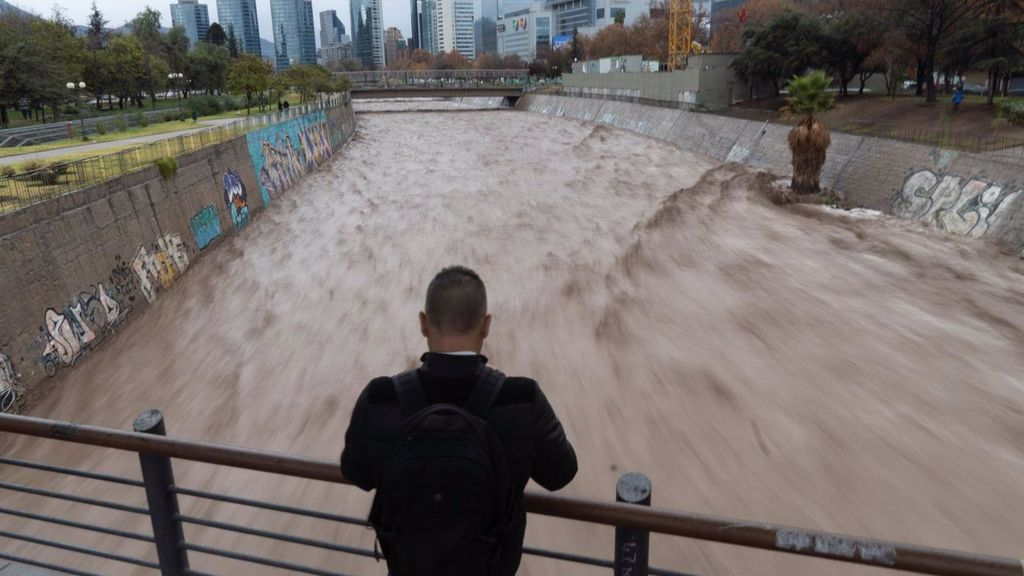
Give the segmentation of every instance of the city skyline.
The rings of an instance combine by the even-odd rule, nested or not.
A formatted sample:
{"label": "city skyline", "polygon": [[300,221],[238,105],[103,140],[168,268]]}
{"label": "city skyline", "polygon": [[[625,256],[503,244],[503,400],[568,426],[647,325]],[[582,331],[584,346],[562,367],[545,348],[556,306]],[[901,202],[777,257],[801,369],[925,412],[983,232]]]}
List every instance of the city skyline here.
{"label": "city skyline", "polygon": [[[170,6],[179,0],[146,0],[142,2],[125,2],[121,0],[95,0],[97,7],[108,21],[109,28],[120,28],[148,6],[162,14],[161,24],[166,27],[171,27],[171,13]],[[27,11],[49,17],[53,4],[59,4],[66,14],[75,24],[87,25],[93,0],[9,0],[10,4]],[[382,28],[397,27],[407,39],[411,33],[409,0],[379,0],[381,5]],[[312,0],[312,9],[314,14],[334,9],[350,34],[353,28],[350,18],[350,7],[349,0]],[[270,0],[253,0],[256,2],[259,30],[263,39],[273,42],[273,28],[271,18]],[[217,10],[217,0],[198,0],[208,6],[210,23],[219,22],[221,17]],[[316,46],[322,47],[319,26],[315,26]]]}

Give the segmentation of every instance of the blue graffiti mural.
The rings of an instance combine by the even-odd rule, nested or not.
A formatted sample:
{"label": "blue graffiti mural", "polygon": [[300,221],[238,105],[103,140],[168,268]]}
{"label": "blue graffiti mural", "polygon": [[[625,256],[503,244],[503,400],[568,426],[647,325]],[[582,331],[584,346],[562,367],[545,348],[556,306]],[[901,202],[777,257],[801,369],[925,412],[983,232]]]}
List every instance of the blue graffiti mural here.
{"label": "blue graffiti mural", "polygon": [[225,202],[233,224],[236,230],[240,230],[250,222],[247,190],[238,173],[233,170],[228,170],[223,176],[224,196]]}
{"label": "blue graffiti mural", "polygon": [[191,228],[198,247],[201,250],[222,234],[219,220],[215,209],[213,205],[208,205],[198,212],[190,221]]}
{"label": "blue graffiti mural", "polygon": [[333,150],[324,112],[319,111],[250,133],[246,137],[249,151],[258,180],[258,184],[264,205],[268,207],[272,198],[290,187],[302,176],[333,155]]}

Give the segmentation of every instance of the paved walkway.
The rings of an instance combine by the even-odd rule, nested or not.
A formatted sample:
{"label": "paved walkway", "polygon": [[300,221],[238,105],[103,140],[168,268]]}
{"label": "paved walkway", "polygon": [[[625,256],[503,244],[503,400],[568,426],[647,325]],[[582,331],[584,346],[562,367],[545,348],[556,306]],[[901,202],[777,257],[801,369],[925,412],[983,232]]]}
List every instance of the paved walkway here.
{"label": "paved walkway", "polygon": [[200,121],[196,127],[172,132],[134,137],[117,140],[70,146],[44,151],[0,157],[0,165],[9,164],[16,164],[33,160],[43,160],[63,156],[69,154],[77,154],[93,151],[97,152],[115,147],[126,145],[146,144],[172,138],[211,127],[227,125],[238,119],[229,118],[227,119],[215,119]]}

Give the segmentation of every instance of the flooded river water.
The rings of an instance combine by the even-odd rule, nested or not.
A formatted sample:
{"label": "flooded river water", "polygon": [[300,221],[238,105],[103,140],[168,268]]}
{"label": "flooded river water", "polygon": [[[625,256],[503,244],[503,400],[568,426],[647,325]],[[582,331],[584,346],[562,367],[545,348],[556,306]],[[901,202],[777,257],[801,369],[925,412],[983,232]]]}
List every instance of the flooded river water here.
{"label": "flooded river water", "polygon": [[[511,111],[362,114],[358,134],[334,161],[286,194],[242,232],[191,267],[185,279],[74,369],[61,372],[32,415],[127,429],[144,409],[160,407],[170,434],[328,458],[339,456],[352,404],[368,379],[407,369],[424,350],[416,318],[428,280],[443,266],[460,262],[478,270],[488,286],[495,323],[484,351],[502,371],[539,379],[577,449],[581,472],[565,493],[608,500],[620,473],[640,470],[652,478],[656,506],[1019,557],[1024,465],[1024,275],[1020,264],[984,244],[943,237],[907,222],[837,215],[818,208],[778,208],[764,200],[765,178],[627,132]],[[362,516],[371,499],[353,488],[178,462],[174,466],[179,485]],[[874,570],[670,538],[653,538],[652,564],[704,575],[880,574]],[[366,530],[183,497],[185,513],[371,548],[373,536]],[[358,574],[385,574],[373,560],[278,544],[208,528],[185,526],[192,541]],[[137,456],[6,436],[4,454],[137,478]],[[532,517],[527,543],[611,558],[611,529]],[[147,517],[1,492],[0,504],[148,533]],[[143,505],[142,491],[3,466],[2,480]],[[149,546],[1,516],[2,528],[55,537],[117,553],[154,558]],[[263,574],[247,565],[193,553],[193,568],[217,574]],[[605,571],[527,558],[522,575],[600,574]],[[126,566],[49,553],[44,557],[107,573],[133,574]],[[4,540],[3,549],[42,557],[38,548]]]}

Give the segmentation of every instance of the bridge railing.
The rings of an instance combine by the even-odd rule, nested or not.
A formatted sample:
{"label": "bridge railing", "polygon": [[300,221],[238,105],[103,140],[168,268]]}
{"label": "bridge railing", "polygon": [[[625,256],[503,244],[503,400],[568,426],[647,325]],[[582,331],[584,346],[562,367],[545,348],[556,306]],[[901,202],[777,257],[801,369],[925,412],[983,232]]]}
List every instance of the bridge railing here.
{"label": "bridge railing", "polygon": [[[10,530],[0,520],[0,542],[18,542],[100,558],[116,565],[128,564],[157,571],[163,576],[212,574],[191,567],[189,553],[272,567],[303,574],[345,576],[328,569],[217,547],[216,542],[198,542],[187,539],[185,526],[200,526],[301,546],[372,558],[378,557],[376,551],[321,539],[270,531],[208,517],[182,513],[177,500],[181,497],[228,503],[274,513],[294,515],[328,522],[368,527],[362,518],[190,488],[175,482],[171,459],[192,461],[346,485],[337,461],[168,437],[161,412],[152,409],[136,418],[132,432],[21,416],[0,415],[0,432],[139,453],[142,479],[109,475],[0,456],[0,472],[11,466],[114,484],[145,492],[145,507],[12,483],[0,473],[0,490],[56,499],[138,515],[150,516],[151,534],[100,526],[80,519],[52,516],[28,509],[13,509],[0,498],[0,514],[107,535],[115,545],[131,540],[155,547],[157,561]],[[678,536],[909,572],[949,576],[1024,576],[1024,563],[1017,559],[989,556],[648,507],[652,487],[641,475],[629,474],[620,479],[615,503],[528,492],[524,504],[529,513],[616,527],[614,561],[534,548],[523,549],[526,554],[562,561],[613,569],[616,576],[647,574],[686,576],[679,572],[647,567],[648,535],[654,533]],[[0,543],[0,558],[71,574],[95,576],[90,572],[3,549]]]}
{"label": "bridge railing", "polygon": [[477,86],[518,86],[528,84],[529,74],[527,70],[408,70],[404,71],[388,70],[371,71],[336,72],[336,76],[344,76],[350,80],[352,88],[377,88],[393,86],[430,87]]}

